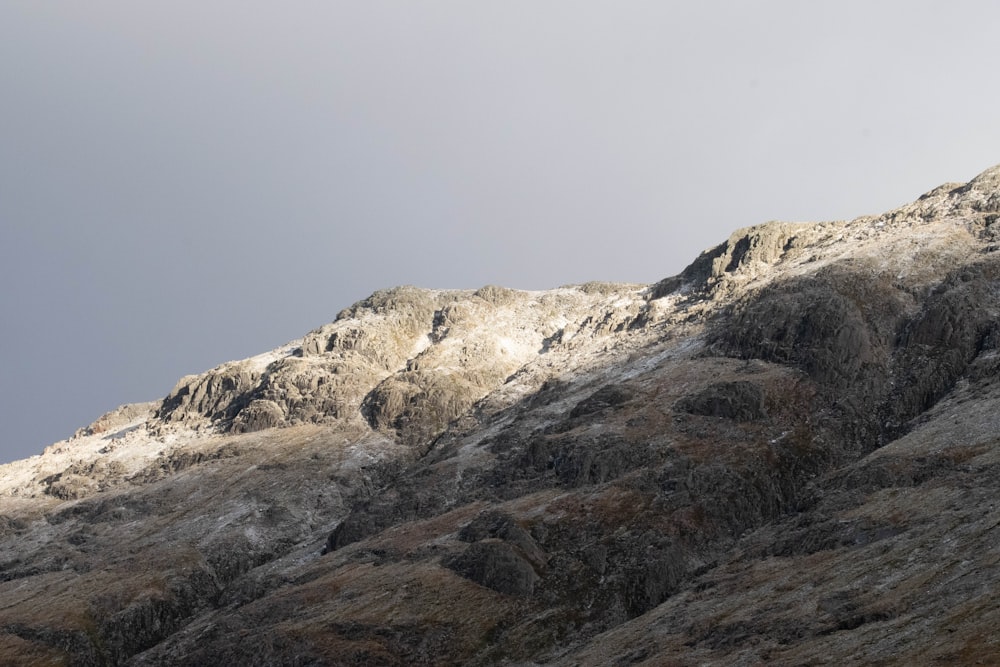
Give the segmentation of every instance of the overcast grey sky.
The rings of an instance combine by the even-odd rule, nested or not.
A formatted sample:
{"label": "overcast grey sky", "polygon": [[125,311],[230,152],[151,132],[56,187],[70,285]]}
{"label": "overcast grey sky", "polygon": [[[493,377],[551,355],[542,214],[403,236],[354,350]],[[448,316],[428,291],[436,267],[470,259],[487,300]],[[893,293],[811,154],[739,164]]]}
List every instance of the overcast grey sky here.
{"label": "overcast grey sky", "polygon": [[0,5],[0,245],[2,340],[0,347],[0,462],[31,455],[120,404],[160,398],[182,376],[274,347],[332,319],[340,309],[380,288],[401,284],[462,289],[491,283],[534,290],[590,280],[649,282],[677,273],[702,250],[725,239],[733,229],[771,219],[826,220],[882,212],[946,181],[966,180],[1000,160],[1000,90],[996,77],[1000,3],[920,1],[483,1],[310,2],[89,0],[85,2],[3,1]]}

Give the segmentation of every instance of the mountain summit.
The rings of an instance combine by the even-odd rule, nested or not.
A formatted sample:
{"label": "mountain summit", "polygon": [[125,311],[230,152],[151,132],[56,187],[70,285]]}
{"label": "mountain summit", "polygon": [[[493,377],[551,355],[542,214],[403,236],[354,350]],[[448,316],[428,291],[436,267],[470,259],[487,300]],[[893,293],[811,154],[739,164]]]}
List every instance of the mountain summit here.
{"label": "mountain summit", "polygon": [[999,663],[997,488],[1000,449],[1000,166],[964,184],[946,184],[891,212],[844,222],[765,224],[740,230],[676,275],[652,285],[593,283],[531,293],[490,286],[469,292],[399,287],[375,293],[304,337],[258,356],[183,378],[162,401],[120,407],[35,457],[0,467],[0,663],[23,665],[617,665],[988,664]]}

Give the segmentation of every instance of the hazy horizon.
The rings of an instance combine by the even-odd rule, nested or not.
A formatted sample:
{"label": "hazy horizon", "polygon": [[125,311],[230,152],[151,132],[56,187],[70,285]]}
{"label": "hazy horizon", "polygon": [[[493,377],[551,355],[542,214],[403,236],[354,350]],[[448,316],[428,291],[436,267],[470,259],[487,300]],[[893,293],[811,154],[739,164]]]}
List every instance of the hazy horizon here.
{"label": "hazy horizon", "polygon": [[378,289],[401,284],[460,289],[492,284],[541,290],[591,280],[650,283],[673,274],[738,228],[770,220],[822,221],[884,212],[945,182],[966,181],[1000,161],[999,93],[990,76],[1000,5],[984,2],[847,2],[818,5],[795,2],[613,3],[305,2],[286,7],[258,1],[132,3],[121,0],[68,4],[13,0],[0,6],[0,78],[5,102],[0,129],[0,254],[3,312],[0,463],[35,454],[119,405],[163,398],[180,377],[273,348],[333,319],[338,311]]}

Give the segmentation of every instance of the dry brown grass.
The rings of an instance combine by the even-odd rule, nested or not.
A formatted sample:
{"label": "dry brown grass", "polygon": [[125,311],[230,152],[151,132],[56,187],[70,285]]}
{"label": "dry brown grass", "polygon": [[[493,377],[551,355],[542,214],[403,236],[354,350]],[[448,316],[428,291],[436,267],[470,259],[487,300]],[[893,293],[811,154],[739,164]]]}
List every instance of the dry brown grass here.
{"label": "dry brown grass", "polygon": [[14,667],[66,667],[70,664],[70,657],[55,649],[8,634],[0,634],[0,665]]}

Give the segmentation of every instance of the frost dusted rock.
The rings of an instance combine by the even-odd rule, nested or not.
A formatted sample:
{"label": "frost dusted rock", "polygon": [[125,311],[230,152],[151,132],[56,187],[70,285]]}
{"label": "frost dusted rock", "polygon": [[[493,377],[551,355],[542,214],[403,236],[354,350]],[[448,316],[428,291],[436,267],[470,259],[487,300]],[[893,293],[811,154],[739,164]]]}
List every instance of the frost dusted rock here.
{"label": "frost dusted rock", "polygon": [[363,417],[372,428],[392,433],[402,441],[418,448],[428,445],[445,427],[483,397],[505,383],[517,370],[579,332],[585,339],[627,326],[645,302],[637,287],[608,285],[564,288],[547,292],[524,292],[490,286],[474,291],[423,290],[411,286],[381,291],[341,312],[337,320],[278,350],[245,361],[228,363],[201,375],[183,378],[160,406],[155,417],[166,423],[211,424],[222,430],[240,433],[307,423],[326,423]]}
{"label": "frost dusted rock", "polygon": [[234,416],[246,401],[251,390],[257,386],[260,380],[260,374],[238,363],[232,363],[223,366],[208,374],[183,377],[164,400],[155,417],[167,422],[175,422],[184,421],[193,417],[203,417],[213,421],[223,420]]}
{"label": "frost dusted rock", "polygon": [[124,405],[103,415],[88,426],[80,429],[73,436],[78,437],[100,434],[113,433],[122,429],[132,427],[137,422],[144,422],[152,416],[161,403],[155,401],[151,402]]}
{"label": "frost dusted rock", "polygon": [[162,402],[116,409],[39,456],[0,468],[0,664],[201,664],[939,664],[1000,663],[996,643],[995,503],[1000,462],[1000,242],[1000,169],[993,168],[964,185],[949,184],[889,213],[844,222],[767,224],[739,230],[677,275],[648,286],[591,283],[536,293],[491,287],[457,292],[404,287],[381,291],[341,312],[334,321],[270,352],[183,379]]}

